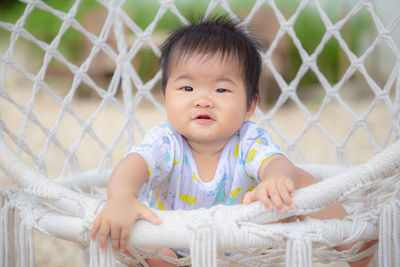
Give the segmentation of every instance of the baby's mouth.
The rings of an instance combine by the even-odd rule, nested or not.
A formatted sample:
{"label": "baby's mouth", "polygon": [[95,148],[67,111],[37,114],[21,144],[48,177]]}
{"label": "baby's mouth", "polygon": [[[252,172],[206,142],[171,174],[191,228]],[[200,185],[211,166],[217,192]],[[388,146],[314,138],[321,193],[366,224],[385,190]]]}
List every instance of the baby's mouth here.
{"label": "baby's mouth", "polygon": [[198,117],[197,115],[195,119],[197,119],[204,120],[202,119],[207,120],[211,119],[211,117],[207,115],[198,115]]}
{"label": "baby's mouth", "polygon": [[207,114],[201,114],[197,115],[194,119],[196,121],[202,123],[209,123],[215,120],[214,119],[212,116],[211,116]]}

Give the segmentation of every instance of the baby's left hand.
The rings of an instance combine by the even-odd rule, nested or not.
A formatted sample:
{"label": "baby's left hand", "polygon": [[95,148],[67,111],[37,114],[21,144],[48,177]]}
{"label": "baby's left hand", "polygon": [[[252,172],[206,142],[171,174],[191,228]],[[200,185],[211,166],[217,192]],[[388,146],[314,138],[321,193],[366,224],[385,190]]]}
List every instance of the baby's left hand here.
{"label": "baby's left hand", "polygon": [[285,177],[274,176],[263,180],[255,187],[255,189],[245,194],[243,201],[243,204],[249,204],[255,201],[261,201],[268,209],[273,210],[272,202],[278,210],[278,212],[283,213],[285,210],[284,203],[288,208],[293,209],[294,207],[294,203],[292,198],[295,194],[295,188],[293,180],[289,178]]}

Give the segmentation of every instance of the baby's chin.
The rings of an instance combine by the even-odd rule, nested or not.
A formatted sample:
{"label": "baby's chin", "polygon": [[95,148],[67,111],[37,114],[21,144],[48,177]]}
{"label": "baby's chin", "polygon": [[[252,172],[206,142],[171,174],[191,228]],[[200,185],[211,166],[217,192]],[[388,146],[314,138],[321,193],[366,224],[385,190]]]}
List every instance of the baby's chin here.
{"label": "baby's chin", "polygon": [[192,148],[191,144],[201,145],[207,147],[213,148],[213,149],[217,148],[221,148],[230,140],[231,140],[233,135],[227,136],[217,136],[208,134],[200,135],[202,134],[198,134],[194,135],[182,135],[186,140]]}

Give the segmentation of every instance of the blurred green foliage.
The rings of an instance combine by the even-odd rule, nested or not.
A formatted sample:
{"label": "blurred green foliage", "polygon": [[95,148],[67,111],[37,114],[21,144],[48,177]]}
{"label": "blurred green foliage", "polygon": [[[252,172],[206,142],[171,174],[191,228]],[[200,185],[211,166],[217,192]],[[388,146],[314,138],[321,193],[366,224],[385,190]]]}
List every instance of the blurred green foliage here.
{"label": "blurred green foliage", "polygon": [[[59,31],[63,21],[49,12],[47,12],[39,8],[34,8],[27,18],[26,22],[24,24],[24,28],[28,30],[33,35],[40,40],[45,42],[50,43]],[[77,31],[69,29],[64,33],[62,44],[57,48],[71,60],[76,60],[80,55],[82,47],[81,43],[82,41],[82,35]],[[27,4],[13,0],[2,1],[0,1],[0,20],[7,22],[16,23],[26,10]],[[73,0],[44,0],[49,6],[66,13],[73,5],[77,1]],[[81,2],[76,17],[80,22],[83,15],[89,10],[98,6],[98,3],[94,0],[85,0]]]}
{"label": "blurred green foliage", "polygon": [[[310,54],[315,50],[326,30],[314,6],[309,4],[299,16],[294,26],[296,34],[305,50]],[[25,28],[37,38],[48,43],[52,41],[59,31],[63,21],[52,14],[35,7],[24,24]],[[345,61],[338,43],[335,38],[331,38],[327,43],[318,58],[317,62],[320,69],[331,83],[336,83],[344,69]],[[138,26],[143,29],[148,27],[158,12],[160,5],[157,0],[127,1],[123,8],[133,19]],[[78,59],[82,52],[82,35],[77,31],[69,28],[64,35],[59,50],[71,60]],[[366,29],[366,16],[358,16],[351,20],[345,33],[341,33],[352,51],[357,51],[360,37]],[[0,5],[0,21],[16,23],[21,16],[26,10],[26,4],[13,0],[1,0]],[[197,17],[204,13],[210,0],[176,0],[175,4],[181,13],[188,17]],[[181,25],[180,21],[171,11],[167,11],[155,28],[156,31],[164,32],[169,31]],[[291,80],[295,75],[302,62],[296,48],[290,39],[290,73],[285,74]],[[101,6],[94,0],[82,0],[79,6],[76,19],[81,22],[85,13]],[[230,7],[235,12],[249,12],[256,0],[247,1],[239,0],[229,0]],[[42,0],[55,9],[66,12],[75,4],[76,0]],[[293,14],[300,1],[293,0],[289,1],[276,1],[277,5],[284,13]],[[301,82],[306,83],[318,82],[316,76],[308,72]],[[337,20],[346,14],[333,13],[329,16]],[[225,13],[221,6],[214,10],[215,14]],[[150,64],[146,60],[142,60],[143,64]],[[144,72],[149,67],[145,65]],[[144,59],[149,56],[143,55]]]}
{"label": "blurred green foliage", "polygon": [[[326,31],[326,28],[321,18],[314,5],[309,4],[299,15],[294,25],[295,32],[300,41],[302,46],[310,56],[320,43]],[[337,83],[346,69],[349,61],[340,46],[336,38],[332,36],[325,44],[317,59],[317,64],[320,70],[331,84]],[[348,21],[340,31],[341,36],[343,37],[349,49],[357,54],[361,50],[360,41],[367,30],[369,30],[368,17],[364,12],[360,12]],[[291,69],[287,76],[292,77],[296,75],[298,69],[302,63],[302,60],[295,45],[291,39],[290,46]],[[333,23],[343,18],[349,10],[333,10],[325,10]],[[310,84],[318,82],[317,78],[310,70],[301,80],[301,84]],[[279,1],[279,6],[281,10],[294,13],[293,1]]]}
{"label": "blurred green foliage", "polygon": [[[148,0],[144,1],[127,1],[124,7],[127,12],[134,20],[137,25],[143,29],[144,29],[151,23],[159,9],[160,5],[157,0]],[[210,0],[175,0],[175,4],[178,10],[187,18],[197,18],[201,16],[205,13]],[[170,11],[167,11],[161,19],[156,28],[156,31],[170,31],[182,25],[178,18]],[[237,12],[245,10],[250,11],[256,0],[228,0],[231,9],[235,12]],[[219,4],[214,10],[212,14],[223,14],[226,12]]]}

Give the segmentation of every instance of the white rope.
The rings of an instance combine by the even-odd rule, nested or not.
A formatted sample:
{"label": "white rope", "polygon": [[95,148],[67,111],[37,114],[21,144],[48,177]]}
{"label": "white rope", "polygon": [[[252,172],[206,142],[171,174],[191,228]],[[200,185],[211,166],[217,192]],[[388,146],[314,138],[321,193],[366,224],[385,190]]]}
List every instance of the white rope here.
{"label": "white rope", "polygon": [[100,250],[99,241],[98,235],[95,240],[91,240],[90,243],[90,260],[89,267],[114,267],[115,265],[114,254],[112,250],[112,246],[110,238],[108,238],[107,243],[107,247],[105,251],[104,252]]}
{"label": "white rope", "polygon": [[17,202],[19,202],[16,207],[16,209],[18,212],[18,216],[16,216],[16,221],[14,224],[16,228],[17,237],[18,241],[19,254],[19,262],[20,266],[34,267],[36,265],[35,256],[33,237],[33,228],[34,222],[33,217],[33,213],[31,209],[33,209],[33,205],[26,205],[25,203],[21,203],[22,201],[26,201],[27,197],[16,199]]}
{"label": "white rope", "polygon": [[[393,176],[398,168],[400,153],[400,141],[371,160],[370,164],[360,166],[340,175],[325,180],[319,184],[298,191],[296,198],[298,204],[293,213],[279,214],[267,211],[260,203],[255,203],[248,206],[241,205],[232,207],[216,206],[207,210],[179,211],[156,211],[164,223],[158,227],[144,221],[136,222],[132,233],[133,238],[129,245],[149,246],[160,245],[160,246],[190,248],[187,237],[192,235],[199,223],[194,223],[194,228],[189,229],[187,222],[199,219],[202,225],[215,225],[221,230],[217,232],[208,231],[204,243],[211,242],[209,248],[216,246],[227,251],[235,251],[247,246],[266,247],[274,247],[279,246],[282,235],[291,238],[290,234],[294,232],[301,233],[314,242],[326,242],[333,246],[342,239],[346,239],[345,229],[337,232],[343,234],[335,237],[321,234],[323,230],[315,232],[316,229],[338,229],[330,222],[320,222],[324,225],[318,226],[317,222],[304,222],[299,225],[289,224],[284,225],[272,224],[265,228],[263,224],[293,215],[308,213],[317,210],[325,205],[312,199],[319,198],[322,202],[325,199],[318,194],[334,196],[329,200],[331,204],[339,203],[344,195],[354,195],[351,184],[358,185],[357,191],[367,193],[369,189],[368,185],[380,183],[379,179],[388,178],[388,186],[381,189],[382,191],[393,190],[393,185],[399,182],[398,175]],[[84,216],[80,219],[73,218],[50,211],[45,215],[39,215],[40,219],[37,226],[47,230],[49,234],[82,243],[87,242],[90,222],[95,217],[94,213],[99,211],[100,203],[90,208],[90,204],[85,206]],[[43,214],[35,203],[36,208],[32,209],[27,203],[27,198],[18,201],[17,197],[9,195],[10,203],[19,203],[20,207],[25,206],[30,213],[24,214],[24,220],[30,220],[38,216],[33,213]],[[366,228],[369,224],[362,227],[356,227],[354,232],[347,239],[355,238],[373,239],[377,237],[377,231]],[[201,246],[197,246],[199,253],[203,255],[210,255],[211,260],[215,255],[213,250],[200,251]],[[234,236],[243,242],[235,242],[226,235]],[[359,222],[355,221],[358,226],[362,226],[366,218]],[[5,210],[3,206],[2,215],[2,221],[8,217],[4,215]],[[213,239],[216,234],[218,243]],[[375,194],[380,194],[383,192],[378,190]],[[271,234],[267,235],[262,231],[267,231]],[[335,192],[342,192],[335,196]],[[162,235],[167,232],[171,235]],[[204,261],[209,259],[203,256]],[[334,192],[330,192],[333,186]],[[307,203],[307,199],[313,200]],[[231,218],[228,222],[225,218]],[[378,172],[379,167],[383,170]],[[11,161],[6,164],[13,164]],[[8,233],[7,229],[4,233]]]}
{"label": "white rope", "polygon": [[7,204],[2,207],[1,212],[0,225],[1,229],[0,230],[1,244],[0,257],[1,265],[6,267],[10,267],[15,266],[13,251],[14,244],[13,239],[14,231],[11,217],[12,217],[14,211],[11,206],[12,205]]}
{"label": "white rope", "polygon": [[30,259],[30,250],[29,243],[27,243],[28,236],[28,232],[24,225],[21,223],[19,223],[18,228],[18,242],[19,254],[18,252],[19,258],[19,262],[20,266],[30,266],[34,263],[31,264]]}
{"label": "white rope", "polygon": [[398,266],[400,265],[400,257],[399,253],[400,249],[400,202],[398,201],[385,204],[381,212],[379,223],[379,248],[378,252],[379,260],[379,266],[385,267]]}
{"label": "white rope", "polygon": [[[191,265],[194,267],[200,267],[204,266],[217,267],[217,236],[215,227],[211,218],[208,218],[208,216],[201,216],[188,221],[187,222],[188,228],[193,232],[190,243]],[[208,213],[203,213],[206,215]]]}
{"label": "white rope", "polygon": [[4,226],[6,218],[6,214],[3,213],[4,207],[4,203],[5,199],[1,194],[0,199],[0,265],[5,266],[5,250],[6,246],[5,239],[6,239],[5,235]]}
{"label": "white rope", "polygon": [[19,160],[19,159],[4,142],[0,137],[0,165],[2,169],[14,183],[22,188],[20,189],[33,196],[46,200],[57,207],[74,215],[81,216],[83,215],[83,211],[82,206],[90,205],[91,206],[95,205],[92,199],[56,184],[47,179],[34,170],[24,162]]}
{"label": "white rope", "polygon": [[291,240],[290,238],[287,242],[286,257],[286,266],[289,267],[311,267],[312,265],[312,246],[310,241],[306,239],[297,239]]}
{"label": "white rope", "polygon": [[27,267],[35,266],[35,258],[33,238],[33,227],[34,223],[33,214],[33,205],[25,200],[28,198],[24,195],[18,195],[15,190],[10,190],[9,192],[5,191],[1,192],[2,197],[8,200],[6,204],[1,207],[0,230],[0,266],[17,266],[17,261],[20,266],[29,266]]}

